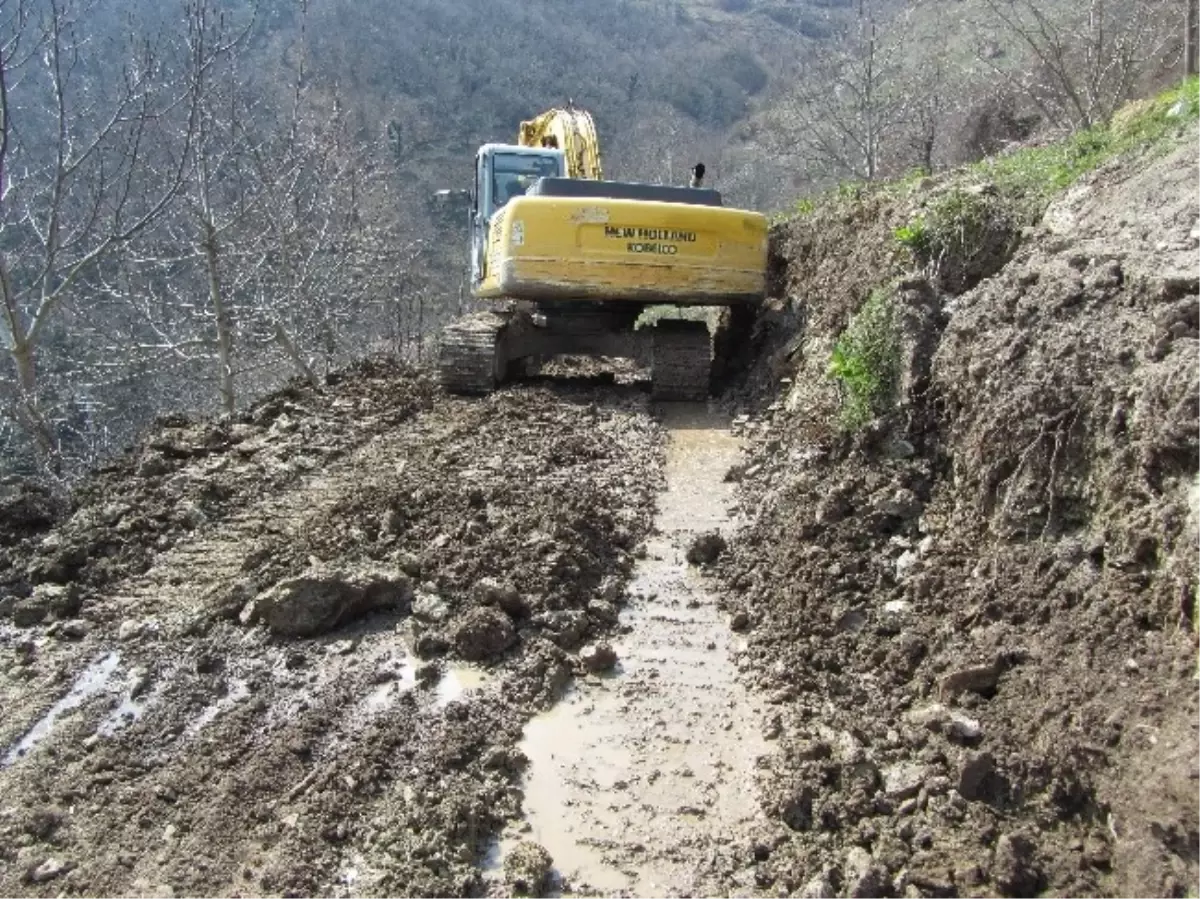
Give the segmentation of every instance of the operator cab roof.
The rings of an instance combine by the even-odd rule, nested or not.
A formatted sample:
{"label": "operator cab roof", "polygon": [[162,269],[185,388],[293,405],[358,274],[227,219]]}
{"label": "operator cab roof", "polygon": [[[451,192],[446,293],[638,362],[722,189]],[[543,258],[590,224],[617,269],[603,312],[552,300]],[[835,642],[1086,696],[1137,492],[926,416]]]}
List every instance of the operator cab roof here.
{"label": "operator cab roof", "polygon": [[533,147],[496,143],[488,143],[480,147],[479,154],[489,154],[497,152],[503,152],[508,154],[538,156],[556,155],[561,157],[566,156],[561,149],[545,147]]}

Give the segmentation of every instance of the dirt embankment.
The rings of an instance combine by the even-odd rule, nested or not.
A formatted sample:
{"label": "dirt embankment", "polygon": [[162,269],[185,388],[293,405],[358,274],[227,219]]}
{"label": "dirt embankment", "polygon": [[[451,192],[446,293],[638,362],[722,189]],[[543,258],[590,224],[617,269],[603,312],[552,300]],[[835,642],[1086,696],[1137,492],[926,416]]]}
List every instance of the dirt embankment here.
{"label": "dirt embankment", "polygon": [[1176,151],[1161,158],[1110,165],[1079,183],[1003,256],[974,288],[954,295],[944,280],[910,276],[900,287],[902,389],[898,410],[852,437],[837,431],[837,392],[824,371],[835,338],[857,305],[897,267],[891,232],[911,214],[894,201],[872,200],[783,227],[776,236],[779,298],[759,323],[765,350],[749,384],[762,400],[741,489],[752,519],[722,563],[729,604],[750,618],[750,673],[773,705],[779,748],[762,783],[775,828],[768,857],[756,861],[762,889],[813,896],[1101,894],[1183,895],[1196,889],[1198,873],[1196,618],[1198,243],[1195,129]]}
{"label": "dirt embankment", "polygon": [[492,836],[519,811],[523,756],[515,749],[524,723],[577,670],[580,645],[614,626],[637,544],[648,531],[661,463],[661,436],[640,393],[580,386],[524,387],[480,400],[447,399],[422,374],[374,363],[319,391],[300,389],[270,399],[236,421],[218,425],[173,421],[83,487],[71,509],[52,509],[30,492],[11,499],[24,524],[10,520],[0,574],[6,593],[0,625],[0,894],[477,894],[483,890],[479,862]]}

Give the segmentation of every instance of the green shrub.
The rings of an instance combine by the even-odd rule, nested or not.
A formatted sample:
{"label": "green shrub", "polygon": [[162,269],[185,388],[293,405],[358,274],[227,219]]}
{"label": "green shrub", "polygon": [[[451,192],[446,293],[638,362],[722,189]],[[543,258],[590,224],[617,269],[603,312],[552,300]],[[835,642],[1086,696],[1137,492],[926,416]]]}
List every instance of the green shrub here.
{"label": "green shrub", "polygon": [[913,254],[914,258],[923,258],[928,256],[930,236],[926,221],[923,216],[918,216],[907,224],[895,229],[893,233],[894,239]]}
{"label": "green shrub", "polygon": [[962,190],[957,188],[935,197],[924,212],[893,232],[894,239],[911,253],[914,261],[921,265],[950,263],[956,265],[968,265],[975,256],[989,246],[989,235],[1002,229],[1006,225],[1007,213],[1003,204],[985,190]]}
{"label": "green shrub", "polygon": [[816,209],[816,201],[810,197],[805,197],[796,201],[795,208],[796,215],[805,216],[810,214]]}
{"label": "green shrub", "polygon": [[889,411],[895,403],[898,388],[900,355],[899,334],[895,307],[891,292],[885,289],[876,289],[854,315],[838,339],[830,359],[829,374],[838,384],[842,399],[839,424],[846,430],[857,431],[873,418]]}

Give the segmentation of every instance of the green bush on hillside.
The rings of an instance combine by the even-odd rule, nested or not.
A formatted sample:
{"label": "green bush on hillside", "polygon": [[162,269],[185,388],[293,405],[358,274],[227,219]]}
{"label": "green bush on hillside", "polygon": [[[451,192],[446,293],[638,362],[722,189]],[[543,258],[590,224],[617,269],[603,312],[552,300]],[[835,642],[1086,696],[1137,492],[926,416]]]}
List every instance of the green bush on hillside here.
{"label": "green bush on hillside", "polygon": [[887,289],[876,289],[854,315],[838,339],[831,356],[829,374],[838,384],[842,399],[839,424],[846,430],[857,431],[873,418],[888,412],[895,403],[899,377],[900,349],[898,325],[892,294]]}
{"label": "green bush on hillside", "polygon": [[940,266],[943,260],[949,259],[960,265],[966,264],[987,247],[989,235],[1005,217],[1005,211],[987,191],[979,189],[965,190],[957,188],[936,197],[924,212],[893,232],[894,239],[909,251],[917,264]]}

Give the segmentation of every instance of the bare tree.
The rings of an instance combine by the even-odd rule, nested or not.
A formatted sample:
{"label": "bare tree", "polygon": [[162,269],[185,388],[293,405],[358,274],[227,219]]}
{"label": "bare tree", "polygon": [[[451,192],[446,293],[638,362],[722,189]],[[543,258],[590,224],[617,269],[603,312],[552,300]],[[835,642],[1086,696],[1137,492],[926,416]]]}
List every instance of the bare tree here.
{"label": "bare tree", "polygon": [[174,213],[141,242],[135,286],[107,285],[111,295],[120,297],[140,326],[129,360],[201,364],[216,370],[216,400],[223,411],[232,413],[245,389],[240,377],[253,375],[258,386],[270,385],[286,367],[316,384],[322,358],[325,368],[354,357],[374,328],[382,340],[385,311],[379,297],[380,273],[404,268],[404,247],[382,237],[377,199],[391,170],[383,164],[383,147],[368,148],[353,136],[339,94],[314,86],[309,79],[304,23],[308,6],[300,4],[301,27],[295,42],[283,52],[284,68],[250,75],[241,48],[248,24],[232,31],[227,21],[214,16],[206,0],[192,0],[189,42],[194,60],[206,57],[213,46],[222,48],[223,64],[192,80],[198,110],[193,165]]}
{"label": "bare tree", "polygon": [[[164,79],[161,43],[131,38],[120,77],[105,85],[95,84],[86,24],[96,5],[85,0],[20,0],[0,3],[0,311],[5,352],[13,367],[13,380],[4,384],[4,410],[31,437],[45,459],[54,457],[56,445],[37,362],[62,308],[79,297],[81,281],[164,214],[183,182],[193,124],[185,93]],[[182,121],[181,135],[172,153],[159,153],[165,123]],[[144,178],[151,168],[166,177]]]}
{"label": "bare tree", "polygon": [[[1172,36],[1170,9],[1177,8],[1174,0],[1089,0],[1085,2],[1051,5],[1038,0],[983,0],[991,29],[997,27],[1016,44],[1020,53],[981,57],[997,77],[1029,98],[1049,123],[1064,127],[1088,127],[1106,120],[1120,105],[1130,99],[1139,82],[1159,61]],[[1001,64],[1015,57],[1017,66]]]}
{"label": "bare tree", "polygon": [[858,18],[840,41],[818,42],[802,64],[798,85],[786,100],[787,131],[817,168],[831,177],[873,180],[878,176],[885,147],[904,120],[905,110],[900,93],[903,29],[900,22],[881,25],[865,4],[860,4]]}

